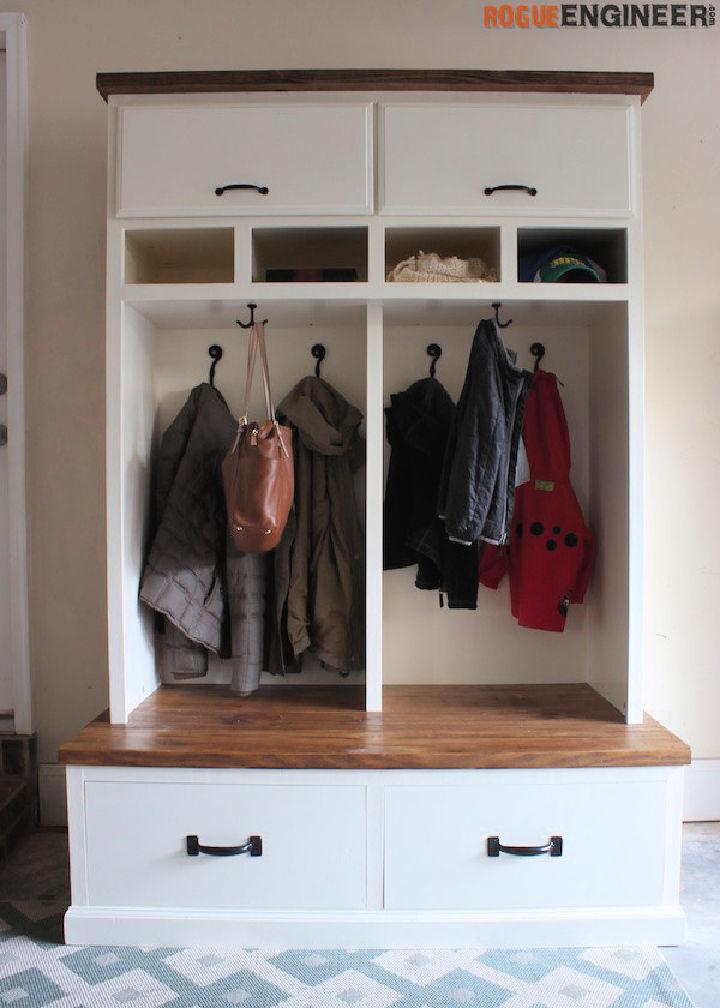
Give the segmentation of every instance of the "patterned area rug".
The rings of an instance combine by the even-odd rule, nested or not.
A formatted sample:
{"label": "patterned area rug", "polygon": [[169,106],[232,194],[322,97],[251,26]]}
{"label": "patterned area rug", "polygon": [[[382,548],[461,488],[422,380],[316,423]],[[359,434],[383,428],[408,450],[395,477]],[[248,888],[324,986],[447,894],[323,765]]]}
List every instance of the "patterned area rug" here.
{"label": "patterned area rug", "polygon": [[0,903],[0,1005],[21,1008],[217,1008],[427,1008],[639,1008],[693,1008],[656,948],[575,949],[504,951],[485,949],[436,950],[306,951],[295,949],[225,950],[119,947],[67,947],[58,942],[59,908],[48,901]]}

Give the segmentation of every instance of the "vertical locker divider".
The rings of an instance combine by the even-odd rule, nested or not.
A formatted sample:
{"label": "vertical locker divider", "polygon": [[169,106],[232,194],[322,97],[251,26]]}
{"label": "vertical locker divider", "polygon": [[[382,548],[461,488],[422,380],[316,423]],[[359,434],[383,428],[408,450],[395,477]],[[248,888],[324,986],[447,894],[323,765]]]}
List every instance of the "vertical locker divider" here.
{"label": "vertical locker divider", "polygon": [[367,336],[366,343],[367,365],[366,388],[366,436],[367,440],[366,487],[366,711],[380,712],[382,708],[382,623],[383,617],[382,594],[383,464],[384,417],[383,370],[383,308],[380,302],[369,302],[367,306]]}

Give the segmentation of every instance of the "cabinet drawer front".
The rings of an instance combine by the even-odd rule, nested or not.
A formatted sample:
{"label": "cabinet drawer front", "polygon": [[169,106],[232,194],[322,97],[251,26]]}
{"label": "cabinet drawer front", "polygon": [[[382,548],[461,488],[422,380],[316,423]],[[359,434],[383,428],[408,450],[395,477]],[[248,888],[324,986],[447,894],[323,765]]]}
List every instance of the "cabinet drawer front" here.
{"label": "cabinet drawer front", "polygon": [[[595,108],[550,108],[502,106],[389,106],[383,108],[384,212],[396,214],[490,214],[523,213],[627,213],[630,209],[629,146],[628,109],[617,107]],[[485,187],[523,185],[538,190],[534,196],[524,191],[501,191],[486,196]]]}
{"label": "cabinet drawer front", "polygon": [[[129,107],[119,110],[118,135],[117,216],[315,214],[372,213],[372,107],[367,104],[279,106],[281,105],[197,107]],[[218,197],[215,188],[235,184],[253,185],[270,189],[265,196],[254,190],[231,190]]]}
{"label": "cabinet drawer front", "polygon": [[[664,873],[665,791],[661,782],[497,784],[474,787],[396,787],[386,791],[386,907],[390,909],[504,909],[650,905],[662,902]],[[563,837],[563,856],[520,857],[502,853],[497,857],[488,857],[487,837],[498,836],[502,845],[530,846],[546,844],[553,835]]]}
{"label": "cabinet drawer front", "polygon": [[[365,788],[358,786],[270,786],[136,782],[87,782],[85,788],[88,890],[90,904],[110,906],[360,909],[365,906],[366,872]],[[233,857],[187,856],[186,836],[197,835],[201,844],[216,846],[242,845],[252,834],[262,836],[262,857],[241,854]]]}

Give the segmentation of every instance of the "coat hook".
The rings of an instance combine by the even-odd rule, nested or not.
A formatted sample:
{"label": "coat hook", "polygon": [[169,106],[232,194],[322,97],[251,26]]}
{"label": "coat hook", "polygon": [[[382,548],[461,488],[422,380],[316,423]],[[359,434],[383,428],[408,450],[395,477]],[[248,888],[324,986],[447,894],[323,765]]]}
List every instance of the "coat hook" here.
{"label": "coat hook", "polygon": [[311,355],[316,359],[315,376],[319,378],[320,376],[320,366],[326,355],[326,349],[324,345],[320,343],[316,343],[311,348]]}
{"label": "coat hook", "polygon": [[426,349],[427,354],[433,359],[430,366],[430,377],[435,378],[436,369],[437,363],[443,352],[441,347],[437,343],[429,344]]}
{"label": "coat hook", "polygon": [[534,371],[537,372],[541,362],[545,355],[546,349],[542,343],[534,342],[530,347],[530,353],[536,358],[534,367]]}
{"label": "coat hook", "polygon": [[212,362],[209,371],[209,384],[213,387],[215,387],[215,372],[218,361],[222,360],[223,353],[223,349],[219,344],[214,344],[209,347],[208,352]]}
{"label": "coat hook", "polygon": [[512,319],[508,319],[508,321],[503,323],[499,321],[499,311],[502,306],[502,302],[496,302],[491,304],[495,311],[495,318],[496,324],[499,328],[504,329],[508,327],[512,324]]}
{"label": "coat hook", "polygon": [[[254,303],[248,303],[247,306],[250,311],[250,320],[248,323],[244,323],[237,319],[235,323],[244,329],[250,329],[255,322],[254,313],[258,306]],[[264,325],[268,323],[268,319],[263,319],[262,324]]]}

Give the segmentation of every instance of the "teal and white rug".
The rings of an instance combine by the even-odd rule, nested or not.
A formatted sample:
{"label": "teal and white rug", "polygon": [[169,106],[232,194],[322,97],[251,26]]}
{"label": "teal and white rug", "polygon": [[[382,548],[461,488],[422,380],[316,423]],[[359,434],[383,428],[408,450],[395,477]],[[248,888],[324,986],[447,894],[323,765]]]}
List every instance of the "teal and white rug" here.
{"label": "teal and white rug", "polygon": [[462,949],[456,950],[392,950],[204,949],[116,947],[67,947],[56,941],[59,914],[49,917],[41,904],[0,903],[0,1006],[11,1008],[226,1008],[430,1008],[692,1008],[692,1004],[676,982],[660,953],[654,948],[523,950]]}

